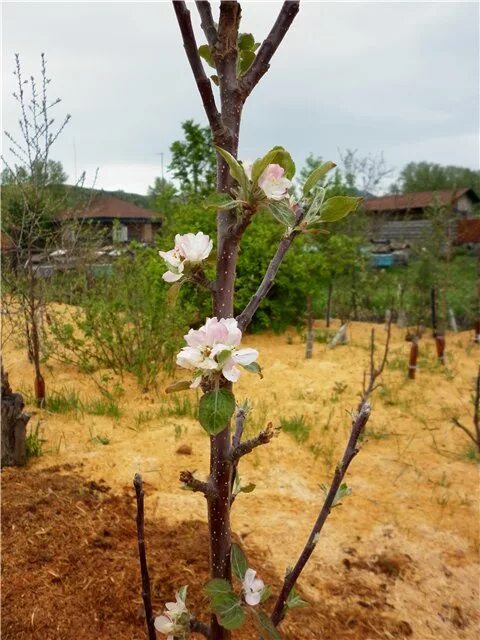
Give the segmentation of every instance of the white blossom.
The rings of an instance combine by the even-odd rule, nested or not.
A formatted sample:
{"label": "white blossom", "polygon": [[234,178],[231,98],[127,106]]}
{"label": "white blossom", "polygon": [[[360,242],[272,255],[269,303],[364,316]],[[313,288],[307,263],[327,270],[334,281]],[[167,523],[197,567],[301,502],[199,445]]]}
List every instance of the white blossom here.
{"label": "white blossom", "polygon": [[162,276],[165,281],[171,283],[180,280],[184,274],[184,268],[186,263],[197,264],[206,259],[209,255],[213,247],[213,243],[209,236],[199,231],[197,234],[189,233],[175,236],[175,248],[166,252],[159,251],[159,254],[165,262],[168,269]]}
{"label": "white blossom", "polygon": [[291,181],[285,177],[285,171],[279,164],[270,164],[267,167],[259,178],[258,183],[259,187],[263,190],[268,199],[275,200],[281,200],[288,195],[288,190],[291,186]]}
{"label": "white blossom", "polygon": [[260,579],[255,577],[256,575],[256,571],[248,567],[243,580],[243,589],[246,603],[252,606],[258,605],[260,603],[261,597],[262,592],[265,586],[263,581]]}

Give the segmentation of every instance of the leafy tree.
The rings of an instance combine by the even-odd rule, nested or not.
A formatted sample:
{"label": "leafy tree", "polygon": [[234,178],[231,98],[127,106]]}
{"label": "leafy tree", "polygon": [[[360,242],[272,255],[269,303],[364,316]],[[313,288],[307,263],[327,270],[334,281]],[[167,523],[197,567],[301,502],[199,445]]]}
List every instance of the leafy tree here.
{"label": "leafy tree", "polygon": [[480,194],[480,171],[476,171],[465,167],[449,166],[445,166],[434,163],[424,162],[410,162],[402,169],[397,183],[392,186],[392,190],[403,192],[416,192],[441,190],[463,188],[471,188],[478,194]]}
{"label": "leafy tree", "polygon": [[167,216],[171,215],[175,211],[179,204],[179,195],[176,186],[164,178],[156,177],[153,185],[148,188],[149,206],[155,210]]}
{"label": "leafy tree", "polygon": [[179,181],[181,194],[184,196],[196,198],[207,195],[215,189],[216,169],[216,159],[209,127],[202,127],[191,119],[181,123],[184,134],[184,139],[173,142],[170,148],[172,159],[169,165],[169,169],[173,177]]}

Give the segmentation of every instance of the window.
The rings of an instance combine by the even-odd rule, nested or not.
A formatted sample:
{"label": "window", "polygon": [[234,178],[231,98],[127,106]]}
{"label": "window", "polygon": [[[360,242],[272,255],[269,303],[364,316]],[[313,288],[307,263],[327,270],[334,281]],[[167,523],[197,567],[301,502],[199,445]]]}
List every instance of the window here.
{"label": "window", "polygon": [[125,225],[114,225],[112,229],[112,238],[113,242],[128,242],[128,227]]}

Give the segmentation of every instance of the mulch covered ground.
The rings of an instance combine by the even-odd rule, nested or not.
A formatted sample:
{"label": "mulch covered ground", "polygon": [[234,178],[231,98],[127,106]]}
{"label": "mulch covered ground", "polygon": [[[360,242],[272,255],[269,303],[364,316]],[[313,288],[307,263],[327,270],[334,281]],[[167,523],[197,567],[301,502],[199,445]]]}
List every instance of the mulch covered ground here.
{"label": "mulch covered ground", "polygon": [[[3,640],[136,640],[145,639],[144,623],[137,555],[133,490],[117,496],[103,483],[88,482],[69,465],[42,470],[27,469],[8,469],[2,472],[2,504],[3,572],[1,636]],[[412,634],[410,625],[397,617],[388,602],[388,578],[383,593],[375,592],[349,577],[348,567],[339,567],[337,584],[328,583],[314,606],[292,612],[282,626],[282,637],[286,640],[345,640],[372,640],[378,638],[403,638]],[[204,522],[186,522],[174,527],[163,521],[147,522],[146,535],[155,610],[160,611],[164,602],[173,599],[175,588],[189,584],[188,607],[201,619],[208,621],[207,600],[201,589],[208,579],[207,528]],[[261,568],[261,577],[277,592],[281,581],[265,561],[264,553],[246,543],[246,549],[252,566]],[[253,629],[246,626],[233,637],[244,640],[258,637]]]}

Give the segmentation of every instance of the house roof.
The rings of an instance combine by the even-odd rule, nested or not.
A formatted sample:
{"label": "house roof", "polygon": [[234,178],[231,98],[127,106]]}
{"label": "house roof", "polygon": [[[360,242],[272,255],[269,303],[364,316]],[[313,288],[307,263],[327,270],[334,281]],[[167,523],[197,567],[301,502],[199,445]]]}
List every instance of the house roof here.
{"label": "house roof", "polygon": [[382,211],[395,211],[417,209],[426,207],[436,200],[443,205],[447,205],[456,201],[463,195],[468,194],[474,202],[479,202],[480,200],[473,190],[469,188],[457,189],[408,193],[397,195],[389,195],[375,198],[371,198],[365,201],[366,210],[379,212]]}
{"label": "house roof", "polygon": [[84,208],[82,205],[60,212],[56,217],[60,220],[71,220],[76,218],[87,219],[117,219],[129,221],[152,221],[161,217],[158,212],[145,209],[132,203],[113,196],[105,195],[98,195],[91,200]]}

